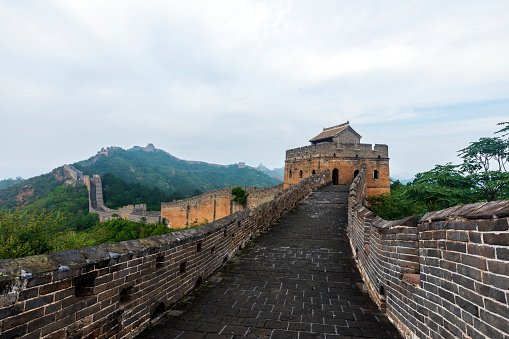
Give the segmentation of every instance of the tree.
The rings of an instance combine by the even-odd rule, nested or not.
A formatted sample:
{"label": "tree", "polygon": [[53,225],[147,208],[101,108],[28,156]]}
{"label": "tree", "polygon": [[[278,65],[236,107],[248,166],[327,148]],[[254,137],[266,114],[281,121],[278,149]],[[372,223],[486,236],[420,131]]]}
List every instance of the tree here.
{"label": "tree", "polygon": [[500,130],[494,133],[504,133],[504,132],[506,133],[501,136],[505,136],[509,135],[509,122],[501,122],[496,124],[501,126],[505,125],[507,125]]}
{"label": "tree", "polygon": [[[461,168],[468,173],[470,178],[476,182],[476,187],[478,191],[482,192],[487,201],[496,200],[500,191],[507,187],[509,183],[509,174],[507,170],[509,158],[509,140],[498,137],[493,137],[489,138],[480,138],[479,141],[471,142],[469,146],[459,151],[460,157],[464,159]],[[509,126],[507,126],[498,132],[504,132],[509,130]]]}
{"label": "tree", "polygon": [[369,209],[377,215],[386,220],[399,220],[411,215],[422,216],[427,210],[422,202],[407,198],[407,192],[412,189],[411,184],[403,185],[399,180],[393,181],[391,179],[391,189],[390,193],[380,194],[382,195],[371,196],[366,198],[369,204]]}
{"label": "tree", "polygon": [[411,186],[406,193],[407,197],[416,202],[420,201],[424,203],[429,211],[447,208],[459,204],[472,202],[472,182],[470,178],[464,177],[459,169],[460,165],[453,165],[449,163],[445,165],[436,165],[434,169],[426,172],[418,173]]}
{"label": "tree", "polygon": [[245,205],[247,201],[247,198],[249,194],[243,189],[242,188],[237,186],[237,187],[232,188],[231,193],[234,197],[232,200],[232,201],[237,202],[243,205]]}

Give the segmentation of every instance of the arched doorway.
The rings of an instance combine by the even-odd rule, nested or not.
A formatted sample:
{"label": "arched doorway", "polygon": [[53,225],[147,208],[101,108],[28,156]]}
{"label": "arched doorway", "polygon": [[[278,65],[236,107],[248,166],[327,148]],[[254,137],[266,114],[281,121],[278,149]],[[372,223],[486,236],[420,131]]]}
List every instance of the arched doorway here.
{"label": "arched doorway", "polygon": [[339,173],[338,169],[333,169],[332,174],[332,179],[333,185],[338,185],[339,183]]}

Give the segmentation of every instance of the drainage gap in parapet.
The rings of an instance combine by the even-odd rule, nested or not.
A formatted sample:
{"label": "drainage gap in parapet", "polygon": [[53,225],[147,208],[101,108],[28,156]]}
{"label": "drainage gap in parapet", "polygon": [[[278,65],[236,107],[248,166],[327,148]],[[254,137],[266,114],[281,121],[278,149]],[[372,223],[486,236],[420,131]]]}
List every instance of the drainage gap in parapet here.
{"label": "drainage gap in parapet", "polygon": [[75,288],[75,297],[88,297],[94,295],[94,283],[97,276],[97,270],[92,272],[88,273],[75,277],[73,281]]}
{"label": "drainage gap in parapet", "polygon": [[121,304],[130,302],[132,299],[133,287],[132,285],[122,289],[120,293],[120,302]]}
{"label": "drainage gap in parapet", "polygon": [[154,310],[151,317],[151,320],[156,320],[162,317],[164,314],[166,310],[165,305],[163,302],[160,302]]}
{"label": "drainage gap in parapet", "polygon": [[164,258],[165,258],[164,254],[159,256],[156,259],[156,269],[159,269],[164,267]]}

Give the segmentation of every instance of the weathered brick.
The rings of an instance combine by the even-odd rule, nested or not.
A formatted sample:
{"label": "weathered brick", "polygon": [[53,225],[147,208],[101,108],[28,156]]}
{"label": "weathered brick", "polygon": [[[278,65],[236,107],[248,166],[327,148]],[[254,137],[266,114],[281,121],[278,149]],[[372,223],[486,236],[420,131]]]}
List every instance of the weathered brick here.
{"label": "weathered brick", "polygon": [[453,273],[452,278],[453,282],[464,287],[468,289],[473,290],[475,289],[475,280],[472,279],[468,277],[455,273]]}
{"label": "weathered brick", "polygon": [[43,274],[45,275],[37,275],[32,278],[28,279],[27,286],[28,287],[32,287],[50,283],[52,282],[52,275],[48,274]]}
{"label": "weathered brick", "polygon": [[8,328],[4,326],[3,330],[0,334],[2,335],[2,338],[17,338],[22,336],[26,334],[27,332],[28,327],[26,323],[22,325],[14,328]]}
{"label": "weathered brick", "polygon": [[[502,260],[509,261],[509,247],[498,247],[500,248],[496,248],[496,257],[498,260]],[[493,258],[495,257],[491,257],[489,258]]]}
{"label": "weathered brick", "polygon": [[467,265],[483,270],[486,270],[486,259],[481,257],[471,255],[467,254],[462,254],[461,257],[461,263]]}
{"label": "weathered brick", "polygon": [[504,218],[499,218],[501,219],[494,219],[478,220],[477,222],[479,231],[487,232],[492,231],[507,231],[509,230],[508,225],[508,220]]}
{"label": "weathered brick", "polygon": [[[38,296],[39,295],[38,291],[38,287],[34,287],[32,288],[28,288],[23,290],[19,292],[18,299],[17,297],[18,302],[33,298]],[[1,308],[0,310],[0,315],[1,313]],[[1,320],[1,315],[0,318]]]}
{"label": "weathered brick", "polygon": [[491,298],[502,303],[506,303],[507,302],[506,298],[506,294],[503,290],[487,285],[480,283],[477,282],[475,285],[475,290],[478,294],[482,296]]}
{"label": "weathered brick", "polygon": [[468,254],[476,255],[481,257],[490,258],[495,258],[495,248],[491,246],[485,245],[473,244],[469,243],[468,245],[467,243],[467,250]]}
{"label": "weathered brick", "polygon": [[462,264],[458,264],[457,267],[457,271],[458,273],[469,277],[475,280],[480,281],[481,281],[482,275],[480,270],[476,268],[469,266],[464,265]]}
{"label": "weathered brick", "polygon": [[493,286],[499,288],[503,290],[509,290],[509,277],[492,274],[488,272],[483,272],[482,276],[482,280],[484,284]]}
{"label": "weathered brick", "polygon": [[500,317],[499,315],[491,313],[481,309],[480,312],[481,319],[488,324],[481,322],[476,326],[479,331],[490,338],[501,338],[501,332],[505,333],[509,333],[509,323],[506,318]]}
{"label": "weathered brick", "polygon": [[488,266],[487,270],[488,270],[493,273],[509,276],[509,261],[492,260],[488,260]]}
{"label": "weathered brick", "polygon": [[502,233],[498,232],[499,233],[484,233],[483,236],[484,243],[487,244],[496,245],[509,246],[509,232]]}
{"label": "weathered brick", "polygon": [[485,306],[486,310],[491,311],[489,312],[495,313],[503,317],[507,317],[509,314],[509,307],[507,304],[494,301],[486,297],[485,302]]}
{"label": "weathered brick", "polygon": [[451,230],[447,231],[447,239],[450,240],[454,241],[467,242],[469,237],[467,232],[458,231],[454,230]]}
{"label": "weathered brick", "polygon": [[67,280],[60,281],[53,283],[45,285],[40,286],[39,289],[39,295],[43,295],[67,288],[71,286],[72,280],[70,279],[65,279]]}
{"label": "weathered brick", "polygon": [[24,306],[25,305],[21,303],[17,303],[12,305],[5,307],[0,308],[0,320],[13,316],[20,313],[21,312],[23,312]]}
{"label": "weathered brick", "polygon": [[466,244],[461,242],[456,242],[450,241],[446,243],[446,247],[448,251],[452,251],[466,253]]}
{"label": "weathered brick", "polygon": [[55,315],[54,313],[39,318],[28,323],[28,332],[32,332],[55,321]]}
{"label": "weathered brick", "polygon": [[25,307],[25,311],[27,311],[44,306],[52,302],[53,302],[54,296],[52,295],[45,295],[47,296],[40,297],[26,301]]}
{"label": "weathered brick", "polygon": [[45,309],[45,315],[52,314],[50,313],[55,313],[60,310],[61,310],[61,305],[62,305],[61,301],[59,301],[46,306]]}
{"label": "weathered brick", "polygon": [[4,320],[3,323],[3,331],[6,331],[20,325],[25,324],[34,319],[41,317],[44,313],[44,309],[43,308],[39,308],[34,310],[26,312],[20,313],[10,318]]}
{"label": "weathered brick", "polygon": [[459,296],[456,296],[455,299],[456,305],[457,305],[464,310],[469,313],[477,317],[479,316],[479,307],[476,305]]}

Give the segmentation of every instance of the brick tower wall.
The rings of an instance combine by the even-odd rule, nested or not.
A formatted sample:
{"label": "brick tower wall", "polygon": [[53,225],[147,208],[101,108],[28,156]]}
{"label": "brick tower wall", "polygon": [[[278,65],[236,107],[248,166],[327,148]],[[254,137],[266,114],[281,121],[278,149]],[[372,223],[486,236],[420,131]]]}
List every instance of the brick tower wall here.
{"label": "brick tower wall", "polygon": [[284,189],[296,184],[313,173],[317,173],[326,170],[330,170],[331,174],[331,182],[334,169],[338,169],[338,184],[343,185],[350,185],[353,181],[355,173],[360,171],[365,164],[366,166],[367,180],[367,195],[371,196],[390,192],[390,180],[388,150],[387,145],[382,145],[376,144],[374,147],[370,144],[355,144],[328,142],[288,150],[286,154],[284,180]]}

